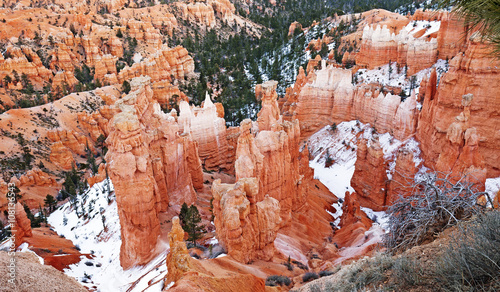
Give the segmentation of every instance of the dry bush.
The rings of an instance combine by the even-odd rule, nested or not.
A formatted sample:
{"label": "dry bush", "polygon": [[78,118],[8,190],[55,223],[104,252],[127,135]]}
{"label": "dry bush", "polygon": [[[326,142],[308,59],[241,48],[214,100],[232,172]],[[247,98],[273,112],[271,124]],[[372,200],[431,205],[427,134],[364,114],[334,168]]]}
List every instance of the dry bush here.
{"label": "dry bush", "polygon": [[291,282],[290,278],[285,276],[279,275],[273,275],[266,278],[265,285],[268,286],[288,286],[292,283]]}
{"label": "dry bush", "polygon": [[478,196],[488,193],[478,192],[478,185],[467,176],[456,178],[451,175],[438,172],[426,173],[416,177],[412,185],[409,189],[411,194],[407,196],[401,196],[393,205],[388,208],[388,212],[390,216],[389,223],[389,232],[384,238],[384,243],[388,250],[394,252],[400,252],[429,240],[433,240],[435,235],[444,230],[447,226],[455,224],[460,221],[469,218],[482,209],[476,204]]}
{"label": "dry bush", "polygon": [[453,236],[448,247],[439,259],[435,273],[439,283],[443,286],[443,290],[456,291],[465,291],[469,290],[476,291],[500,291],[500,211],[491,211],[480,216],[472,222],[461,226],[460,231]]}

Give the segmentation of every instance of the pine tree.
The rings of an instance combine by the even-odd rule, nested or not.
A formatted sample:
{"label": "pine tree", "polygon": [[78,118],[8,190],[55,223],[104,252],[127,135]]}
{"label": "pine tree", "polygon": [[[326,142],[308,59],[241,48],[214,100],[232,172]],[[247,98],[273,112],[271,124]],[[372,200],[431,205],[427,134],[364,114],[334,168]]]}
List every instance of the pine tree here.
{"label": "pine tree", "polygon": [[49,210],[49,213],[53,212],[57,204],[57,202],[54,198],[53,196],[48,194],[44,200],[45,208],[46,206]]}
{"label": "pine tree", "polygon": [[180,221],[183,228],[188,234],[188,240],[195,244],[198,239],[202,238],[202,235],[205,231],[205,225],[200,225],[201,221],[201,217],[197,208],[195,205],[192,205],[188,208],[186,203],[184,203],[181,208],[179,216]]}

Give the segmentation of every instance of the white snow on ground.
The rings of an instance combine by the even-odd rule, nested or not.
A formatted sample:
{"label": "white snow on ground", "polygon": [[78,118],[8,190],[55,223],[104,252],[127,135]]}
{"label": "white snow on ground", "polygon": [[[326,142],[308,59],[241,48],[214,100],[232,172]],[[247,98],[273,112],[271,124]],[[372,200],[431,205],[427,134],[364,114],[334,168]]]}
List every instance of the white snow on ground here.
{"label": "white snow on ground", "polygon": [[141,61],[143,58],[141,54],[139,53],[135,53],[133,57],[133,59],[134,63],[138,63],[141,62]]}
{"label": "white snow on ground", "polygon": [[[419,144],[412,138],[405,141],[400,141],[394,138],[388,133],[382,134],[374,133],[370,124],[364,124],[358,121],[350,121],[339,123],[333,131],[331,126],[326,126],[311,136],[308,142],[309,152],[313,158],[310,162],[310,167],[314,169],[314,177],[319,180],[334,194],[340,199],[338,203],[334,204],[336,211],[334,214],[330,213],[334,218],[334,224],[338,226],[342,212],[342,204],[346,191],[355,192],[350,183],[354,173],[356,160],[358,137],[366,139],[369,145],[376,138],[383,149],[385,160],[389,162],[390,167],[387,174],[390,180],[395,167],[395,161],[398,149],[405,148],[413,153],[415,165],[418,167],[421,163]],[[377,217],[377,222],[384,228],[388,219],[384,212],[374,212],[366,207],[362,209],[371,218]],[[329,167],[325,167],[325,163],[329,159],[334,163]]]}
{"label": "white snow on ground", "polygon": [[486,179],[485,186],[485,190],[489,195],[492,200],[499,194],[500,188],[500,177],[496,177],[498,178],[490,178]]}
{"label": "white snow on ground", "polygon": [[[407,78],[404,66],[401,66],[398,73],[397,63],[391,62],[390,68],[388,64],[379,67],[379,68],[371,70],[363,69],[358,70],[355,76],[357,83],[378,83],[384,86],[400,87],[403,88],[408,95],[410,94],[411,80],[412,75]],[[429,77],[433,68],[436,68],[436,70],[438,81],[438,85],[442,75],[449,70],[449,63],[445,60],[440,59],[431,67],[420,71],[414,75],[413,85],[415,88],[415,94],[418,95],[420,84],[424,77]]]}
{"label": "white snow on ground", "polygon": [[[121,242],[121,234],[116,202],[113,193],[108,194],[108,186],[111,193],[114,189],[110,180],[106,180],[100,183],[96,184],[85,193],[78,196],[74,205],[69,202],[60,207],[49,216],[48,222],[59,235],[63,235],[81,249],[81,253],[92,253],[94,258],[90,260],[83,256],[81,261],[64,270],[66,274],[77,279],[80,283],[89,288],[96,286],[99,291],[113,292],[118,291],[161,291],[164,276],[168,273],[165,262],[168,246],[165,247],[165,251],[147,265],[142,267],[135,267],[124,271],[120,265],[119,257]],[[148,288],[148,282],[156,284]],[[130,288],[132,283],[136,284]]]}
{"label": "white snow on ground", "polygon": [[427,36],[438,31],[439,31],[441,22],[439,21],[434,21],[421,20],[417,21],[411,21],[404,29],[410,33],[410,34],[414,34],[422,30],[422,29],[426,29],[426,33],[422,36],[422,38]]}
{"label": "white snow on ground", "polygon": [[208,240],[207,243],[211,245],[215,245],[218,244],[218,240],[214,235],[214,237]]}
{"label": "white snow on ground", "polygon": [[388,227],[389,215],[386,213],[382,211],[378,211],[378,212],[372,210],[372,209],[364,207],[360,207],[361,210],[366,213],[367,216],[373,221],[374,221],[374,224],[378,224],[380,227],[388,232]]}

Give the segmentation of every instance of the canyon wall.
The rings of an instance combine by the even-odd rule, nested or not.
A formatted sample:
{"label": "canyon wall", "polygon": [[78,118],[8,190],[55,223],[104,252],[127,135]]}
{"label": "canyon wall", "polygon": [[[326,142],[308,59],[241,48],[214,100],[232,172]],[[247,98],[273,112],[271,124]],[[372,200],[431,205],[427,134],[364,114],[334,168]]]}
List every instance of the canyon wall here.
{"label": "canyon wall", "polygon": [[402,67],[406,65],[408,69],[408,75],[412,75],[435,64],[438,59],[450,59],[463,49],[466,39],[464,35],[466,31],[462,23],[457,16],[443,11],[424,11],[418,10],[413,16],[409,16],[403,21],[398,19],[382,25],[378,24],[366,25],[363,30],[359,51],[355,55],[355,63],[362,68],[374,69],[390,62],[396,62]]}
{"label": "canyon wall", "polygon": [[356,120],[373,125],[379,132],[390,132],[397,138],[403,140],[415,132],[417,121],[417,111],[415,98],[407,98],[403,103],[399,96],[389,93],[385,94],[381,92],[379,86],[362,84],[355,86],[351,83],[352,79],[352,72],[348,69],[335,68],[323,61],[322,69],[317,71],[311,71],[307,77],[301,69],[294,88],[287,91],[282,109],[283,115],[286,120],[298,119],[300,122],[301,140],[306,138],[326,125],[343,121]]}
{"label": "canyon wall", "polygon": [[[423,104],[419,117],[417,133],[426,162],[442,170],[465,169],[464,163],[469,166],[473,166],[479,169],[483,168],[482,158],[487,169],[487,177],[496,177],[500,175],[500,154],[497,149],[500,142],[500,118],[498,114],[500,107],[499,91],[500,77],[500,61],[491,55],[491,46],[481,43],[478,35],[476,38],[468,41],[466,52],[457,54],[450,62],[449,72],[443,75],[436,90],[431,86],[425,86],[421,92]],[[431,76],[426,84],[436,84],[435,76]]]}

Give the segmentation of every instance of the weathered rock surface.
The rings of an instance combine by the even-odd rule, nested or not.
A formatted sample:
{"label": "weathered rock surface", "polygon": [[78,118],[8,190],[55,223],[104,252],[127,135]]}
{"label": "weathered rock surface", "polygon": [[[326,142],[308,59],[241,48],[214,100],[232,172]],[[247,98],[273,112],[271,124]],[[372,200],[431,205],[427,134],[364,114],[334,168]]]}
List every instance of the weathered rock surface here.
{"label": "weathered rock surface", "polygon": [[68,276],[62,272],[57,270],[53,267],[41,264],[35,254],[28,252],[22,252],[16,253],[16,269],[15,286],[9,283],[10,276],[8,267],[11,258],[6,251],[0,251],[0,280],[2,283],[2,291],[29,291],[36,287],[36,290],[41,292],[66,291],[85,292],[87,290],[73,278]]}
{"label": "weathered rock surface", "polygon": [[301,69],[293,89],[287,91],[284,104],[282,110],[285,120],[299,119],[300,123],[301,139],[307,138],[322,127],[329,124],[352,120],[359,120],[364,123],[370,123],[381,132],[387,132],[391,131],[396,138],[403,140],[415,132],[417,118],[416,100],[408,97],[403,103],[398,95],[383,94],[378,86],[361,84],[355,87],[351,84],[352,76],[351,70],[336,68],[323,62],[322,70],[312,71],[306,76]]}
{"label": "weathered rock surface", "polygon": [[294,33],[297,29],[298,32],[299,28],[301,33],[302,31],[302,26],[299,22],[295,21],[290,24],[289,29],[288,35],[289,37],[294,35]]}
{"label": "weathered rock surface", "polygon": [[65,146],[62,142],[58,141],[51,145],[51,150],[49,159],[53,163],[59,167],[64,170],[69,170],[75,165],[75,161],[72,153],[70,149]]}
{"label": "weathered rock surface", "polygon": [[[463,35],[465,32],[463,24],[458,20],[456,16],[447,12],[424,12],[419,10],[412,16],[407,17],[405,22],[395,18],[391,25],[368,25],[364,27],[360,49],[356,56],[356,64],[362,67],[372,69],[391,62],[398,62],[401,66],[408,65],[408,74],[412,75],[424,69],[432,66],[439,59],[445,59],[453,57],[462,47],[464,43],[464,39]],[[429,27],[422,27],[417,24],[418,21],[429,21]],[[438,26],[438,29],[432,29],[430,25]]]}
{"label": "weathered rock surface", "polygon": [[198,154],[206,170],[223,170],[231,172],[234,161],[234,150],[230,151],[228,141],[228,137],[224,118],[219,117],[216,106],[211,100],[208,92],[202,108],[190,107],[186,101],[181,101],[180,106],[180,112],[178,120],[181,131],[190,135],[192,139],[198,143]]}
{"label": "weathered rock surface", "polygon": [[168,234],[169,245],[170,247],[170,251],[167,256],[167,260],[166,263],[169,271],[165,280],[169,283],[178,281],[184,274],[193,269],[194,264],[192,259],[187,249],[186,245],[184,241],[184,235],[185,233],[180,224],[178,216],[172,219],[172,226],[171,230]]}
{"label": "weathered rock surface", "polygon": [[184,79],[184,77],[193,73],[194,71],[194,61],[185,48],[178,46],[174,48],[170,48],[166,45],[163,45],[156,53],[142,61],[134,64],[130,67],[127,66],[118,73],[118,81],[120,82],[144,75],[151,77],[152,81],[155,82],[163,80],[170,80],[171,76],[177,79]]}
{"label": "weathered rock surface", "polygon": [[335,234],[333,241],[337,243],[341,247],[350,246],[354,243],[365,237],[365,232],[369,230],[372,225],[372,221],[360,208],[360,203],[357,194],[346,192],[346,193],[342,208],[343,213],[342,214],[339,225],[341,227]]}
{"label": "weathered rock surface", "polygon": [[274,198],[267,196],[260,201],[258,197],[259,193],[259,186],[257,178],[241,178],[235,185],[225,184],[221,184],[220,180],[214,181],[212,188],[215,220],[214,221],[219,241],[227,250],[229,255],[238,261],[245,263],[258,259],[269,260],[272,258],[275,252],[274,245],[274,241],[281,223],[279,202]]}
{"label": "weathered rock surface", "polygon": [[281,123],[280,111],[278,106],[276,89],[278,82],[272,80],[256,86],[255,91],[256,96],[257,100],[261,100],[261,109],[258,114],[257,122],[259,126],[259,131],[269,131],[275,123]]}
{"label": "weathered rock surface", "polygon": [[358,142],[357,157],[355,167],[355,171],[351,183],[352,186],[358,195],[357,199],[362,206],[378,211],[383,210],[386,205],[387,176],[386,171],[386,162],[385,162],[383,150],[378,141],[374,139],[369,141],[363,139]]}
{"label": "weathered rock surface", "polygon": [[393,172],[392,177],[388,184],[387,195],[385,200],[385,204],[389,206],[393,204],[399,197],[403,195],[407,195],[411,194],[411,186],[413,183],[415,176],[419,169],[415,165],[414,156],[412,152],[407,149],[403,147],[399,149],[396,157],[394,173]]}
{"label": "weathered rock surface", "polygon": [[[500,175],[500,155],[498,148],[500,141],[500,133],[498,127],[500,119],[497,114],[500,104],[498,97],[499,71],[500,63],[488,54],[492,48],[474,39],[467,43],[467,48],[464,54],[460,53],[451,60],[449,72],[442,76],[436,91],[431,90],[436,82],[433,76],[427,82],[428,86],[421,91],[424,98],[417,131],[417,137],[421,143],[424,158],[429,167],[438,167],[442,170],[463,170],[471,166],[479,169],[484,168],[480,159],[484,159],[488,177],[496,177]],[[473,99],[466,100],[464,96],[472,93]]]}
{"label": "weathered rock surface", "polygon": [[50,176],[46,173],[36,167],[35,167],[19,178],[19,182],[17,185],[18,187],[23,186],[57,186],[59,185],[54,177]]}
{"label": "weathered rock surface", "polygon": [[18,202],[15,206],[15,228],[13,233],[15,236],[15,244],[16,248],[24,242],[24,238],[27,237],[31,237],[32,235],[31,222],[27,217],[27,215],[22,205]]}

